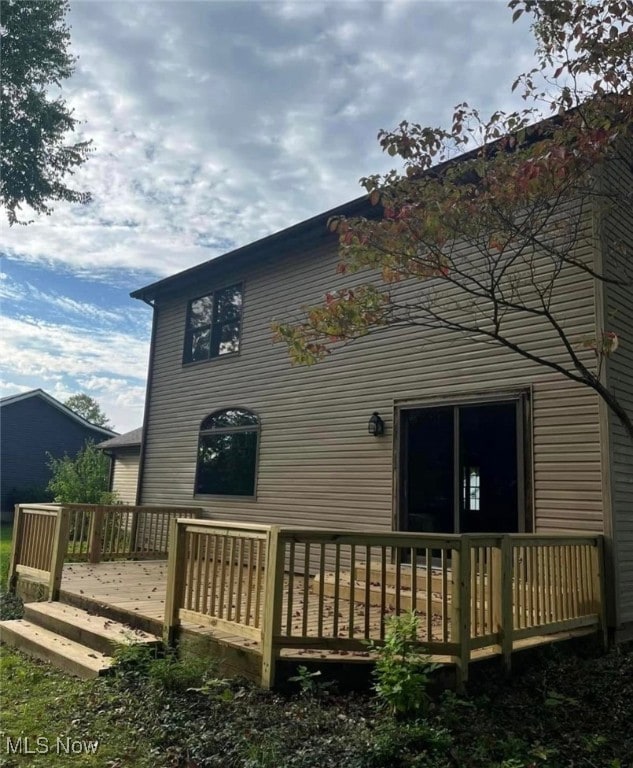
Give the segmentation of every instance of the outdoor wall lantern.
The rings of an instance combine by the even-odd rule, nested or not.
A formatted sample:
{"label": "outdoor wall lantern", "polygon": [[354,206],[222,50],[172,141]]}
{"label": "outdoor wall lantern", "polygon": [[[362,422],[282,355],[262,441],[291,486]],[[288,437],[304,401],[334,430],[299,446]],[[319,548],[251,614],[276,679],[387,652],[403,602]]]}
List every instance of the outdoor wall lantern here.
{"label": "outdoor wall lantern", "polygon": [[384,422],[377,412],[374,412],[370,418],[368,424],[368,430],[369,434],[377,437],[384,435],[385,426]]}

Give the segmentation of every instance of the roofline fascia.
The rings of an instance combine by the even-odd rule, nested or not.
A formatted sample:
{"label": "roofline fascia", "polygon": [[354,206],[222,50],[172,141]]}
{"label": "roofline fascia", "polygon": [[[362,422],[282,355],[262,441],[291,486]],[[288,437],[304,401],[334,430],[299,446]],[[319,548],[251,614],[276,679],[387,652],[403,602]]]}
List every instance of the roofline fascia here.
{"label": "roofline fascia", "polygon": [[[198,274],[241,256],[252,254],[259,250],[264,250],[280,242],[287,241],[297,234],[306,233],[323,225],[333,216],[348,215],[357,215],[364,209],[369,211],[382,209],[380,205],[372,206],[368,195],[366,194],[264,237],[175,274],[162,279],[130,293],[131,298],[139,299],[153,307],[152,298],[194,278]],[[423,172],[422,176],[442,174],[449,166],[471,160],[484,150],[496,154],[503,137],[483,145],[475,147],[461,154],[443,161]],[[532,143],[545,135],[549,127],[558,125],[562,118],[558,115],[551,115],[525,127],[527,142]]]}
{"label": "roofline fascia", "polygon": [[321,213],[260,239],[244,245],[180,272],[157,281],[130,293],[131,297],[143,301],[153,307],[152,299],[178,284],[193,280],[201,272],[223,266],[228,261],[232,262],[240,257],[251,255],[259,251],[265,251],[281,242],[288,241],[321,227],[325,228],[330,217],[341,215],[356,215],[366,208],[369,212],[372,208],[367,194]]}
{"label": "roofline fascia", "polygon": [[88,421],[40,388],[11,396],[8,396],[0,400],[0,406],[4,407],[13,403],[33,397],[40,397],[64,414],[75,420],[83,426],[100,432],[107,436],[107,439],[117,437],[120,433],[110,429],[96,425]]}

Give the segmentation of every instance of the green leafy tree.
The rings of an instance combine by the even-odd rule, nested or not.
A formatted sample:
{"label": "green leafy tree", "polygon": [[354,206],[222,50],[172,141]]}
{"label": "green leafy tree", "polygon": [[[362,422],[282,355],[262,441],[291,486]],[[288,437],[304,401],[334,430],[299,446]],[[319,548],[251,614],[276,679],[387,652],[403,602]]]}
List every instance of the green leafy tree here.
{"label": "green leafy tree", "polygon": [[68,0],[39,0],[35,2],[3,0],[1,5],[0,28],[0,120],[2,140],[0,171],[0,200],[5,207],[10,224],[30,222],[18,220],[18,212],[24,203],[37,213],[51,214],[51,201],[89,202],[90,194],[67,187],[64,179],[86,160],[91,150],[91,141],[66,143],[67,134],[73,132],[80,122],[57,93],[62,82],[72,74],[76,60],[68,51],[70,32],[65,20],[69,7]]}
{"label": "green leafy tree", "polygon": [[[633,245],[610,230],[607,222],[628,217],[633,207],[633,165],[630,158],[633,118],[633,0],[510,0],[514,22],[524,15],[530,18],[537,45],[536,66],[513,83],[528,105],[513,113],[496,112],[487,120],[466,103],[456,106],[450,127],[437,128],[402,122],[395,130],[378,133],[382,149],[402,162],[402,169],[361,179],[378,216],[332,219],[328,226],[339,236],[340,274],[372,271],[373,278],[327,294],[322,305],[309,307],[302,322],[274,324],[277,339],[287,342],[293,361],[311,365],[337,346],[387,327],[415,327],[447,330],[502,347],[598,392],[633,440],[633,420],[614,391],[605,384],[604,361],[618,351],[618,333],[606,325],[592,338],[578,338],[573,325],[567,322],[568,307],[559,301],[561,283],[593,281],[625,295],[633,291]],[[590,211],[597,216],[609,254],[605,272],[581,255],[594,250],[586,225]],[[536,323],[549,330],[552,343],[548,349],[532,346],[521,329]],[[425,285],[413,295],[410,287],[415,280]]]}
{"label": "green leafy tree", "polygon": [[64,405],[94,425],[106,428],[112,427],[108,418],[97,401],[85,393],[79,393],[69,397],[64,401]]}
{"label": "green leafy tree", "polygon": [[73,459],[66,454],[61,458],[56,458],[49,454],[48,465],[52,473],[48,488],[57,503],[109,504],[114,503],[116,495],[109,491],[109,458],[92,443],[88,441]]}

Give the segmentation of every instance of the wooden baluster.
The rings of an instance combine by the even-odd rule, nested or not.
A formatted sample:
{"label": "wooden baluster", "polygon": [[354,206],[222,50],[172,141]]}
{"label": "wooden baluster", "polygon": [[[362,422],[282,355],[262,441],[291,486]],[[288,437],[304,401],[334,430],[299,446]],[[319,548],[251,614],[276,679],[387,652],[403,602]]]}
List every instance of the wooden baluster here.
{"label": "wooden baluster", "polygon": [[288,637],[292,636],[292,627],[294,595],[294,582],[295,560],[295,541],[291,541],[287,544],[288,560],[288,577],[287,600],[286,627],[286,634]]}
{"label": "wooden baluster", "polygon": [[244,538],[240,537],[237,541],[237,568],[236,572],[237,578],[237,586],[235,620],[239,624],[241,620],[242,610],[242,599],[244,575]]}
{"label": "wooden baluster", "polygon": [[253,553],[253,548],[255,543],[253,539],[249,539],[247,542],[248,548],[247,573],[247,586],[245,612],[245,624],[248,626],[252,626],[251,610],[252,607],[254,566]]}
{"label": "wooden baluster", "polygon": [[333,605],[334,603],[333,624],[333,637],[338,637],[339,619],[340,577],[340,545],[337,541],[335,544],[335,557],[334,590],[334,598]]}
{"label": "wooden baluster", "polygon": [[320,544],[319,567],[319,582],[318,605],[317,633],[319,638],[324,636],[323,626],[324,622],[324,617],[325,579],[325,554],[326,550],[324,542]]}
{"label": "wooden baluster", "polygon": [[103,530],[104,515],[104,511],[102,507],[95,507],[92,511],[90,523],[88,551],[89,558],[89,562],[94,564],[101,561],[101,546]]}
{"label": "wooden baluster", "polygon": [[[303,604],[302,609],[303,613],[302,628],[302,636],[306,637],[308,634],[309,595],[310,563],[310,542],[306,541],[304,545],[303,587]],[[294,573],[292,576],[293,584],[294,586]]]}
{"label": "wooden baluster", "polygon": [[371,602],[370,598],[371,582],[371,546],[366,544],[365,551],[365,557],[366,561],[365,574],[364,599],[364,638],[369,640],[371,629]]}
{"label": "wooden baluster", "polygon": [[212,538],[209,534],[204,534],[204,569],[203,582],[202,603],[201,612],[208,615],[209,601],[210,596],[209,592],[210,588],[209,574],[211,562],[210,545]]}
{"label": "wooden baluster", "polygon": [[380,598],[380,640],[384,639],[385,633],[385,616],[387,608],[386,603],[386,591],[387,569],[386,567],[387,553],[385,546],[381,546],[381,580],[380,589],[381,593]]}
{"label": "wooden baluster", "polygon": [[222,560],[219,558],[221,557],[218,534],[213,534],[213,558],[212,575],[210,595],[210,604],[209,613],[213,616],[217,615],[216,611],[217,597],[217,583],[218,569]]}
{"label": "wooden baluster", "polygon": [[255,618],[254,627],[259,628],[262,624],[262,619],[261,615],[262,605],[262,576],[264,576],[265,560],[265,551],[266,543],[261,540],[257,542],[256,574],[255,601]]}

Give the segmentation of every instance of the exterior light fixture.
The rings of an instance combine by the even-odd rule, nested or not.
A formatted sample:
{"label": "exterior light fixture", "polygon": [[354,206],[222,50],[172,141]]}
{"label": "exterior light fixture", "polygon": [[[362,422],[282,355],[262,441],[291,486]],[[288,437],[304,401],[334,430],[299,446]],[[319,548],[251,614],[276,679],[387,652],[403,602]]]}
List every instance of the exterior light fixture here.
{"label": "exterior light fixture", "polygon": [[368,433],[376,437],[384,435],[385,426],[384,422],[377,412],[374,412],[370,418],[368,424]]}

